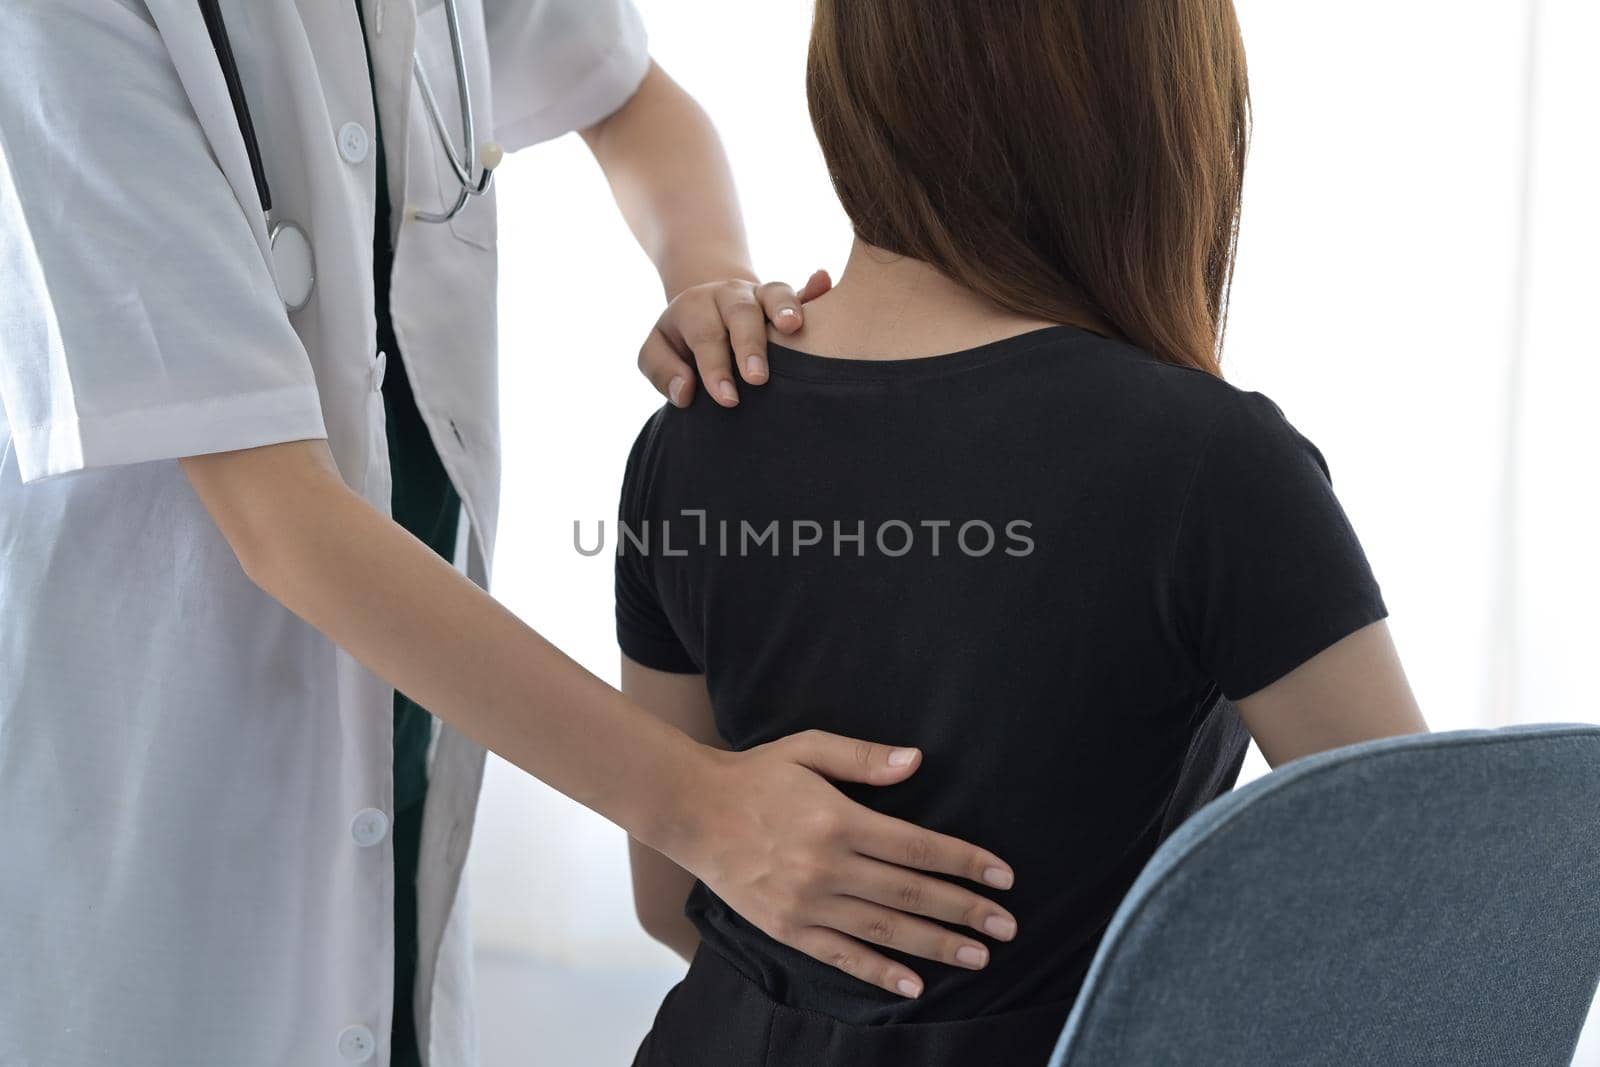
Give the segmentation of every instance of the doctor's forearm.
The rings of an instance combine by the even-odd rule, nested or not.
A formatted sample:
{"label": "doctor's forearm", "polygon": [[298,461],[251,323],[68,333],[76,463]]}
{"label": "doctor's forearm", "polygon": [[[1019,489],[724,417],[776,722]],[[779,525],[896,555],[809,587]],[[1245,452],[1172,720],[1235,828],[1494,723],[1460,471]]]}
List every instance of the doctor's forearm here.
{"label": "doctor's forearm", "polygon": [[381,677],[486,747],[638,836],[658,839],[666,801],[696,765],[694,741],[644,712],[554,647],[472,582],[345,486],[320,440],[184,460],[188,476],[254,582]]}
{"label": "doctor's forearm", "polygon": [[639,89],[619,111],[582,133],[610,183],[617,203],[634,235],[657,268],[669,300],[695,284],[739,278],[755,280],[731,171],[716,129],[699,105],[654,64]]}
{"label": "doctor's forearm", "polygon": [[913,971],[852,938],[857,935],[923,957],[966,967],[983,945],[919,915],[1012,936],[1016,921],[990,902],[925,870],[1008,888],[1012,874],[993,853],[868,810],[845,797],[822,777],[889,785],[914,772],[918,753],[811,731],[735,754],[713,751],[644,711],[553,647],[446,562],[344,485],[325,441],[313,440],[184,459],[185,474],[253,582],[377,674],[483,745],[625,829],[634,838],[700,878],[739,914],[785,944],[887,990],[917,996],[923,986]]}

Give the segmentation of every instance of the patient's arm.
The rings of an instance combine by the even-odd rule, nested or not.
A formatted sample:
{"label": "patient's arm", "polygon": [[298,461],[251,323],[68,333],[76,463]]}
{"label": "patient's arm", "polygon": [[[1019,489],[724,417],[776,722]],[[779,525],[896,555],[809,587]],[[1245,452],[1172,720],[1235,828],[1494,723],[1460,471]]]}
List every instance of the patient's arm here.
{"label": "patient's arm", "polygon": [[1385,621],[1379,620],[1343,638],[1280,679],[1253,694],[1235,701],[1242,719],[1268,761],[1274,767],[1301,756],[1370,739],[1428,731],[1428,727],[1413,696]]}
{"label": "patient's arm", "polygon": [[[699,941],[698,932],[682,911],[695,877],[658,852],[629,837],[629,851],[636,913],[644,931],[688,960],[692,958]],[[622,692],[636,703],[701,743],[721,748],[728,747],[716,731],[711,703],[703,675],[679,674],[649,669],[624,656],[622,660]]]}

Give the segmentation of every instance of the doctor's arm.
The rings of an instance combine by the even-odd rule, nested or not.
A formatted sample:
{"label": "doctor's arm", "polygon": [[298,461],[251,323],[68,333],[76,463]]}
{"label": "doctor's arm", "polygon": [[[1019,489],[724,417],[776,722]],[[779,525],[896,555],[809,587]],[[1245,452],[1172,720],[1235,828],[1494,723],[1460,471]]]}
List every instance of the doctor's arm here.
{"label": "doctor's arm", "polygon": [[802,304],[826,292],[832,282],[818,270],[798,294],[783,283],[760,284],[752,267],[731,171],[717,132],[703,109],[654,62],[639,87],[621,108],[581,133],[603,171],[628,226],[659,271],[669,304],[640,351],[639,367],[659,391],[680,407],[690,403],[698,374],[717,401],[727,407],[737,403],[735,372],[752,386],[766,381],[766,324],[769,319],[781,333],[792,333],[803,325]]}
{"label": "doctor's arm", "polygon": [[[645,932],[690,962],[699,943],[699,933],[684,913],[684,905],[694,882],[693,876],[655,850],[630,836],[628,844],[631,877],[636,914]],[[703,675],[671,673],[647,668],[623,655],[621,667],[621,692],[696,741],[718,748],[728,747],[716,729],[710,698]]]}
{"label": "doctor's arm", "polygon": [[913,930],[911,917],[885,931],[871,917],[887,909],[961,921],[980,929],[990,919],[1015,926],[1007,912],[978,895],[922,871],[1008,888],[1013,875],[1000,859],[979,848],[875,813],[845,798],[822,777],[884,785],[913,774],[921,755],[810,731],[738,754],[714,750],[648,713],[553,647],[481,589],[344,485],[323,439],[184,458],[182,468],[253,582],[379,675],[476,741],[627,830],[631,836],[703,880],[735,910],[773,937],[864,980],[907,996],[921,992],[915,971],[869,948],[858,936],[920,955],[917,944],[898,941],[894,929]]}

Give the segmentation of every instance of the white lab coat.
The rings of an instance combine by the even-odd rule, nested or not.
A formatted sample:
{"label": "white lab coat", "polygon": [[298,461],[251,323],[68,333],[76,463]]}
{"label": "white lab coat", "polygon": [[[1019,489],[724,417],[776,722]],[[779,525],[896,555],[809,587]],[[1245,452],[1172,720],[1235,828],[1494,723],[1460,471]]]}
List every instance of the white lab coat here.
{"label": "white lab coat", "polygon": [[[387,1063],[392,1000],[391,689],[249,583],[183,475],[177,457],[326,436],[343,479],[376,507],[388,508],[389,478],[373,314],[374,106],[382,119],[397,234],[392,314],[416,397],[472,527],[461,564],[485,583],[493,547],[499,474],[495,352],[495,208],[490,196],[446,226],[404,221],[403,204],[439,209],[456,190],[412,83],[414,41],[448,118],[458,114],[448,38],[438,2],[363,0],[378,89],[373,99],[354,0],[222,3],[280,215],[302,225],[314,244],[318,281],[309,306],[290,316],[275,293],[258,197],[213,48],[193,0],[4,0],[0,10],[0,721],[0,1064],[61,1067]],[[460,0],[480,134],[512,150],[600,120],[630,97],[648,66],[643,29],[628,0]],[[485,753],[447,725],[435,739],[422,837],[417,1020],[431,1064],[454,1067],[476,1061],[462,875]]]}

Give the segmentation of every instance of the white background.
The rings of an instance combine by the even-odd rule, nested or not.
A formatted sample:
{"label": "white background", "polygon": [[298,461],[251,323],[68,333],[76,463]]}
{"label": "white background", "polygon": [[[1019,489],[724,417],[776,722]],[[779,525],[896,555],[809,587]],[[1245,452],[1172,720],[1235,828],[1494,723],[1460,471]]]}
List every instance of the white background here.
{"label": "white background", "polygon": [[[1256,123],[1224,370],[1237,385],[1267,392],[1326,455],[1339,495],[1363,540],[1392,613],[1390,623],[1423,709],[1436,730],[1524,721],[1600,718],[1592,668],[1599,586],[1595,399],[1600,390],[1600,345],[1595,342],[1599,78],[1589,62],[1600,35],[1600,7],[1588,0],[1437,0],[1353,0],[1333,6],[1238,0],[1250,63]],[[571,137],[509,159],[500,172],[504,505],[494,591],[523,617],[601,676],[616,680],[610,560],[573,551],[573,524],[612,518],[626,450],[658,399],[634,369],[634,356],[662,301],[658,280],[621,222],[602,177],[579,139]],[[632,917],[622,833],[491,757],[471,863],[486,1065],[625,1063],[675,969],[675,959],[643,938]],[[759,271],[799,283],[814,267],[841,268],[850,238],[810,132],[801,83],[811,5],[770,0],[639,0],[658,61],[702,102],[719,126],[734,166]]]}

